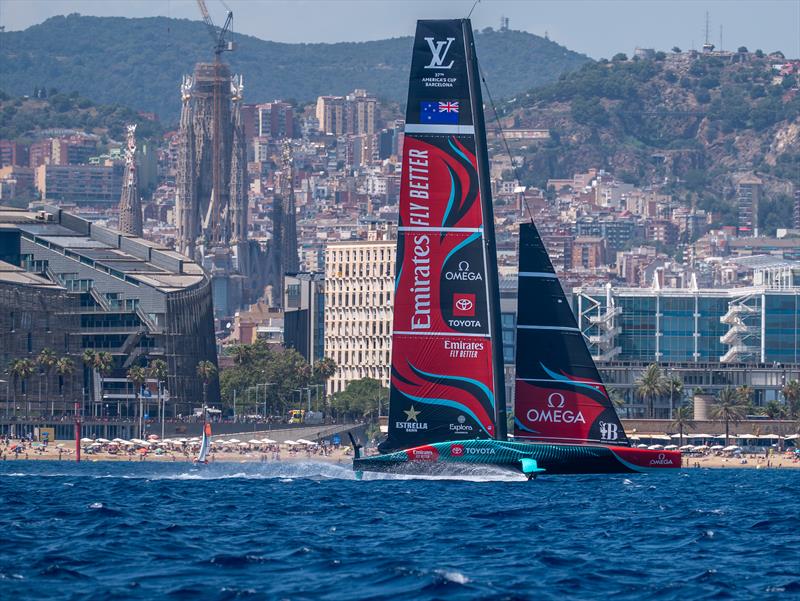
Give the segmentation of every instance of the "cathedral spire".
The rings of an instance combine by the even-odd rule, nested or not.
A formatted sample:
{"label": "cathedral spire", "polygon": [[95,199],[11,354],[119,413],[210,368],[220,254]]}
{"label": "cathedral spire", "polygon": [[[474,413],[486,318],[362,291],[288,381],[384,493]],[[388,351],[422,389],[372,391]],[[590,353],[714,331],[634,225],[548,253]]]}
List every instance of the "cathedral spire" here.
{"label": "cathedral spire", "polygon": [[127,129],[127,142],[125,152],[125,168],[119,208],[119,229],[122,233],[141,237],[143,233],[143,223],[141,202],[138,191],[138,180],[135,157],[136,153],[136,140],[135,136],[136,124],[128,124]]}

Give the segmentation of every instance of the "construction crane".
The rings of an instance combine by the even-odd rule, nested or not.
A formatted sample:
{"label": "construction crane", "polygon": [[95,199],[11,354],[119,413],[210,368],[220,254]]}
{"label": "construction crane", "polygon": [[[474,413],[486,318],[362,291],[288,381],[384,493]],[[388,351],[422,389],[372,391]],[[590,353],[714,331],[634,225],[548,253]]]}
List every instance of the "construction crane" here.
{"label": "construction crane", "polygon": [[219,246],[221,242],[221,213],[228,209],[226,200],[228,195],[223,190],[222,149],[223,144],[222,127],[223,112],[222,108],[223,86],[230,87],[230,81],[223,81],[221,56],[224,51],[234,51],[234,43],[225,39],[232,25],[233,13],[228,9],[224,25],[218,29],[214,24],[204,0],[196,0],[208,30],[214,42],[214,56],[213,109],[212,135],[213,139],[212,154],[212,194],[208,208],[206,224],[210,221],[211,229],[211,247]]}
{"label": "construction crane", "polygon": [[213,22],[204,0],[196,0],[203,17],[203,19],[215,44],[214,48],[214,52],[216,60],[220,60],[220,55],[226,51],[233,51],[235,47],[233,41],[226,41],[226,36],[230,31],[231,23],[232,25],[233,14],[231,10],[227,11],[226,19],[222,28],[218,29]]}

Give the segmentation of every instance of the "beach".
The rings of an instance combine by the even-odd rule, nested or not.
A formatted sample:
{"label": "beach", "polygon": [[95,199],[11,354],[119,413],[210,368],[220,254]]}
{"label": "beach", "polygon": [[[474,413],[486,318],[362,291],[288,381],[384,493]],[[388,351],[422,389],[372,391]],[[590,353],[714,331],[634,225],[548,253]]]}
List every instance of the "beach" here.
{"label": "beach", "polygon": [[[349,466],[352,459],[352,452],[349,447],[307,448],[301,447],[287,448],[283,445],[270,445],[268,449],[238,450],[213,450],[209,456],[209,463],[262,463],[289,462],[321,462]],[[683,468],[748,469],[800,469],[800,456],[774,451],[772,455],[744,453],[740,455],[710,453],[706,454],[683,454]],[[17,453],[10,449],[15,443],[0,446],[0,461],[34,460],[39,461],[75,461],[74,441],[56,441],[55,444],[33,446],[26,444],[21,452]],[[91,453],[81,450],[81,462],[146,462],[193,463],[195,453],[170,450],[162,453],[118,452],[99,451]]]}

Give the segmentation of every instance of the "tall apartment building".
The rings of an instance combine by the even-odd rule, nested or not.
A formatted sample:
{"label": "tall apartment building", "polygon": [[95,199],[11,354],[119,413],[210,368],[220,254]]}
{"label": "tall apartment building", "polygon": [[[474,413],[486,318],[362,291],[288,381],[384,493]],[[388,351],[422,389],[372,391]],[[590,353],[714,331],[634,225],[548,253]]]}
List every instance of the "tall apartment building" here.
{"label": "tall apartment building", "polygon": [[390,361],[396,249],[396,242],[388,240],[337,242],[328,244],[325,251],[325,284],[324,355],[335,360],[339,367],[336,374],[327,383],[327,392],[331,394],[344,390],[348,382],[366,377],[373,378],[388,386]]}
{"label": "tall apartment building", "polygon": [[61,165],[43,164],[36,168],[35,184],[43,200],[50,201],[82,203],[118,203],[123,181],[124,165],[117,163],[105,166],[95,165]]}
{"label": "tall apartment building", "polygon": [[291,104],[277,100],[272,102],[258,105],[257,110],[258,137],[268,137],[272,139],[289,138],[294,138],[294,110]]}
{"label": "tall apartment building", "polygon": [[794,229],[800,229],[800,186],[796,186],[794,192],[794,210],[793,214],[794,216]]}
{"label": "tall apartment building", "polygon": [[336,135],[353,134],[357,135],[366,134],[371,135],[376,132],[375,122],[377,99],[367,94],[366,90],[358,89],[345,97],[337,96],[322,96],[318,97],[316,109],[316,116],[319,123],[319,130],[324,133]]}
{"label": "tall apartment building", "polygon": [[762,181],[758,178],[754,176],[749,176],[739,181],[737,188],[738,226],[738,235],[741,237],[758,237],[758,219],[759,205],[762,192]]}

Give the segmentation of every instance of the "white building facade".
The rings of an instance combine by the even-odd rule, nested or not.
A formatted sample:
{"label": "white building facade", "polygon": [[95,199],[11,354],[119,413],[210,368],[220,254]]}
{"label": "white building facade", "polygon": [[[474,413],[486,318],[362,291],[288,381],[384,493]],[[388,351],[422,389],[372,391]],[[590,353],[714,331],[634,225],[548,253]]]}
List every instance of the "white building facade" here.
{"label": "white building facade", "polygon": [[332,394],[344,390],[348,382],[364,378],[378,379],[384,386],[389,386],[396,251],[396,242],[384,240],[329,243],[325,251],[325,300],[324,355],[334,360],[339,367],[336,373],[327,383],[327,393]]}

